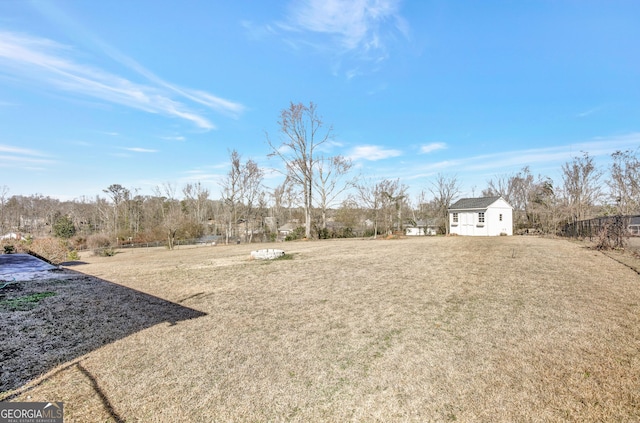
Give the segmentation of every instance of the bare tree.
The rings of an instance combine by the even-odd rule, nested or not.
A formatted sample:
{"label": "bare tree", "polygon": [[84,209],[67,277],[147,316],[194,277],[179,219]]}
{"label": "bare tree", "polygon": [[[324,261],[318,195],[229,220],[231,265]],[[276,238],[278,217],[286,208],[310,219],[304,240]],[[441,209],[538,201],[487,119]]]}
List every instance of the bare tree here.
{"label": "bare tree", "polygon": [[179,229],[183,222],[183,214],[179,202],[176,198],[176,187],[170,183],[166,182],[160,187],[156,187],[154,191],[156,195],[164,200],[161,207],[162,219],[162,227],[167,237],[168,247],[171,251],[174,248],[176,236]]}
{"label": "bare tree", "polygon": [[539,219],[542,212],[548,217],[549,208],[552,204],[554,195],[553,183],[548,177],[538,176],[537,179],[532,175],[528,166],[524,166],[519,172],[510,176],[505,176],[497,177],[488,181],[488,186],[483,192],[483,196],[502,196],[514,209],[514,225],[518,228],[537,228],[541,225]]}
{"label": "bare tree", "polygon": [[6,210],[5,210],[8,199],[9,187],[3,184],[0,188],[0,235],[3,235],[5,231],[5,227],[7,226],[5,219]]}
{"label": "bare tree", "polygon": [[189,209],[195,220],[200,224],[204,224],[206,218],[207,202],[209,198],[210,192],[208,189],[204,188],[200,182],[194,184],[188,183],[183,189],[183,193]]}
{"label": "bare tree", "polygon": [[364,180],[357,184],[358,198],[364,208],[370,211],[373,223],[373,235],[374,239],[377,238],[379,218],[381,203],[381,199],[379,193],[380,190],[377,184],[371,180]]}
{"label": "bare tree", "polygon": [[341,156],[333,156],[335,157],[323,158],[317,161],[317,176],[314,180],[314,186],[319,206],[321,211],[322,223],[322,229],[326,229],[327,225],[327,209],[333,205],[337,198],[347,190],[355,185],[355,179],[344,181],[353,166],[351,160]]}
{"label": "bare tree", "polygon": [[112,184],[106,189],[102,191],[107,194],[108,194],[111,199],[113,203],[113,220],[111,220],[112,224],[111,225],[114,237],[117,238],[120,227],[120,211],[121,205],[125,199],[129,197],[129,190],[119,184]]}
{"label": "bare tree", "polygon": [[431,185],[429,189],[434,198],[434,203],[438,217],[440,221],[440,226],[444,231],[447,236],[450,232],[448,213],[448,210],[454,200],[460,194],[460,185],[456,176],[446,176],[439,173]]}
{"label": "bare tree", "polygon": [[531,226],[537,228],[545,233],[556,233],[558,223],[558,208],[557,199],[552,179],[548,178],[540,178],[535,185],[533,192],[530,195],[530,208]]}
{"label": "bare tree", "polygon": [[397,180],[384,179],[376,183],[371,180],[366,180],[356,185],[358,193],[358,197],[364,207],[370,210],[373,219],[374,229],[374,238],[376,238],[380,227],[382,232],[392,234],[395,220],[397,228],[402,229],[402,209],[406,204],[405,200],[407,187]]}
{"label": "bare tree", "polygon": [[256,212],[263,193],[263,187],[262,183],[264,174],[263,170],[259,168],[258,164],[252,160],[248,160],[242,167],[241,172],[241,182],[242,184],[241,197],[243,204],[243,215],[245,227],[245,235],[248,234],[248,243],[252,242],[256,218]]}
{"label": "bare tree", "polygon": [[332,137],[332,130],[330,126],[325,132],[324,124],[317,111],[317,106],[311,101],[308,107],[301,103],[295,104],[291,102],[289,108],[281,110],[279,123],[282,141],[277,144],[272,141],[267,134],[267,141],[272,150],[269,156],[279,157],[285,165],[286,173],[292,182],[300,186],[303,197],[303,203],[305,218],[305,234],[306,238],[311,238],[311,217],[313,205],[314,171],[317,164],[317,152],[319,147]]}
{"label": "bare tree", "polygon": [[230,238],[236,234],[236,227],[238,220],[238,210],[240,206],[243,193],[242,192],[242,169],[241,156],[235,149],[229,153],[231,167],[226,177],[221,184],[223,189],[222,193],[222,197],[226,211],[226,219],[225,242],[228,244]]}
{"label": "bare tree", "polygon": [[568,218],[574,221],[584,220],[591,217],[592,209],[602,198],[602,193],[600,185],[600,179],[603,173],[596,166],[594,159],[585,152],[582,157],[574,157],[572,161],[566,163],[562,166],[563,176],[563,190],[565,202],[567,209]]}
{"label": "bare tree", "polygon": [[272,201],[271,216],[274,220],[275,228],[276,232],[279,226],[291,220],[292,210],[293,204],[297,201],[296,198],[297,194],[290,179],[287,176],[281,185],[276,186],[270,194]]}
{"label": "bare tree", "polygon": [[625,151],[617,151],[611,155],[613,160],[610,169],[610,176],[607,183],[610,188],[610,194],[618,209],[617,213],[623,215],[628,215],[640,212],[640,160],[635,152],[629,150]]}
{"label": "bare tree", "polygon": [[386,232],[390,235],[393,231],[395,219],[395,226],[397,231],[402,231],[402,211],[405,204],[406,194],[407,189],[406,185],[400,183],[398,179],[394,180],[387,180],[385,179],[378,184],[376,191],[380,197],[384,218]]}

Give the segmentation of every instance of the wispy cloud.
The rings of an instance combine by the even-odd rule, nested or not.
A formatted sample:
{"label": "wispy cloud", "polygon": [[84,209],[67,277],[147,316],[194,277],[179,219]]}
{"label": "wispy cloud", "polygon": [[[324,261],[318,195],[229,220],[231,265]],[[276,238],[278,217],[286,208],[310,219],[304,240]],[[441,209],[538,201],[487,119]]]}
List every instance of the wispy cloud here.
{"label": "wispy cloud", "polygon": [[358,146],[352,149],[348,156],[352,160],[357,160],[362,159],[364,160],[375,161],[401,156],[402,152],[400,150],[392,149],[386,149],[382,147],[378,146],[370,145],[361,145],[363,146]]}
{"label": "wispy cloud", "polygon": [[435,142],[437,143],[432,143],[420,146],[419,150],[421,154],[427,154],[435,151],[442,150],[447,148],[447,144],[440,142]]}
{"label": "wispy cloud", "polygon": [[124,150],[139,153],[154,153],[158,152],[158,150],[152,149],[148,149],[137,147],[131,147],[127,148],[123,148]]}
{"label": "wispy cloud", "polygon": [[47,155],[39,151],[25,148],[8,145],[4,145],[0,144],[0,167],[6,167],[32,169],[36,166],[40,167],[54,162],[53,160],[49,159]]}
{"label": "wispy cloud", "polygon": [[587,117],[596,113],[603,109],[604,106],[599,106],[584,111],[576,114],[576,117],[581,118]]}
{"label": "wispy cloud", "polygon": [[[286,22],[278,25],[280,29],[293,33],[302,34],[306,33],[329,37],[323,41],[304,39],[297,38],[296,42],[315,46],[320,49],[326,49],[333,52],[340,51],[344,53],[355,51],[360,59],[379,61],[388,58],[388,41],[399,33],[408,37],[408,25],[399,12],[400,0],[305,0],[291,2],[289,8]],[[350,69],[348,74],[352,77],[358,74],[358,70]],[[331,48],[327,48],[327,44],[331,44]]]}
{"label": "wispy cloud", "polygon": [[183,136],[165,136],[160,138],[169,141],[179,141],[181,142],[186,140],[187,139]]}
{"label": "wispy cloud", "polygon": [[236,116],[244,111],[244,107],[238,103],[223,99],[202,91],[180,88],[159,78],[132,60],[107,47],[110,56],[147,78],[148,84],[139,83],[90,65],[80,63],[72,58],[74,50],[68,46],[63,45],[51,40],[12,32],[0,31],[0,71],[11,76],[52,89],[92,98],[148,112],[186,120],[205,130],[215,129],[215,125],[205,116],[184,103],[184,99],[205,106],[217,112]]}
{"label": "wispy cloud", "polygon": [[214,185],[218,185],[222,182],[224,178],[224,174],[213,171],[213,167],[210,169],[195,169],[186,171],[180,178],[180,183],[206,182]]}
{"label": "wispy cloud", "polygon": [[595,138],[589,141],[552,147],[518,150],[489,154],[480,155],[431,163],[421,166],[421,170],[428,171],[462,171],[468,172],[483,171],[503,171],[510,168],[520,168],[529,165],[535,173],[535,168],[543,168],[555,167],[559,172],[562,164],[586,152],[591,156],[608,160],[611,154],[619,150],[637,149],[640,144],[640,133],[631,133],[625,135],[609,137]]}

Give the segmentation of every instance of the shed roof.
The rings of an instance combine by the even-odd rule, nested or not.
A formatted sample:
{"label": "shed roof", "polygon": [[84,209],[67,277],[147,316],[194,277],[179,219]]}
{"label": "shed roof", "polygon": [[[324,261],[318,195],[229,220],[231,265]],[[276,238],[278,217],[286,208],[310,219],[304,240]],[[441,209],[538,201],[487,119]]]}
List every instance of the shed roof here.
{"label": "shed roof", "polygon": [[500,196],[490,196],[492,197],[468,198],[464,198],[459,200],[453,204],[448,208],[451,210],[476,209],[485,209],[502,197]]}

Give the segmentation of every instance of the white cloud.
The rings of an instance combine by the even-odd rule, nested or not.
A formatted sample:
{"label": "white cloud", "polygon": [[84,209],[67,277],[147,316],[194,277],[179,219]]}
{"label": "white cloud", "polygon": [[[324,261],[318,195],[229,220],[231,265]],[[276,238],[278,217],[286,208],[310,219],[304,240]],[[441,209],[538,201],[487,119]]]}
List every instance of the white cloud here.
{"label": "white cloud", "polygon": [[34,169],[32,165],[42,165],[54,163],[52,160],[48,159],[46,154],[36,150],[0,144],[0,167],[22,168],[27,169]]}
{"label": "white cloud", "polygon": [[158,150],[152,149],[148,149],[136,147],[133,147],[129,148],[124,148],[124,150],[140,153],[154,153],[158,152]]}
{"label": "white cloud", "polygon": [[316,33],[334,37],[342,50],[349,51],[358,50],[362,53],[368,53],[377,60],[386,57],[385,50],[386,33],[391,30],[386,26],[390,21],[394,24],[393,29],[400,32],[406,36],[408,26],[399,13],[400,0],[305,0],[292,2],[289,9],[288,22],[279,27],[289,31],[303,31]]}
{"label": "white cloud", "polygon": [[47,155],[36,150],[30,149],[26,149],[21,147],[17,147],[8,145],[4,145],[0,144],[0,152],[7,153],[11,153],[20,155],[35,156],[45,156]]}
{"label": "white cloud", "polygon": [[187,139],[183,136],[165,136],[161,138],[168,141],[184,141]]}
{"label": "white cloud", "polygon": [[389,158],[401,156],[402,154],[401,150],[390,149],[386,149],[382,147],[378,146],[368,145],[364,145],[355,147],[348,156],[351,160],[365,159],[363,160],[376,161],[381,160]]}
{"label": "white cloud", "polygon": [[432,143],[420,146],[420,153],[422,154],[426,154],[439,150],[446,149],[447,145],[445,143],[439,142],[435,142],[437,143]]}
{"label": "white cloud", "polygon": [[159,78],[132,60],[107,47],[103,46],[110,56],[134,70],[149,80],[150,84],[141,84],[92,66],[79,63],[68,57],[74,50],[51,40],[0,30],[0,72],[52,89],[56,89],[83,96],[90,97],[136,109],[186,120],[205,130],[215,129],[215,125],[205,116],[193,110],[181,100],[189,100],[221,113],[237,116],[244,111],[244,105],[223,99],[202,91],[180,88]]}

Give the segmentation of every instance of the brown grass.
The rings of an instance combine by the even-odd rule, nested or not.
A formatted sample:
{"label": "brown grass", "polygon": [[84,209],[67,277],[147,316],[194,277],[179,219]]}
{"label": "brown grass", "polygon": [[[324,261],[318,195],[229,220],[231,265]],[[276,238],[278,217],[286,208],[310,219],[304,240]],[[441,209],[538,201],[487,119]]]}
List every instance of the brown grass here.
{"label": "brown grass", "polygon": [[[110,282],[131,294],[113,300],[114,310],[132,310],[123,318],[111,318],[115,327],[136,315],[147,313],[146,323],[119,332],[112,342],[79,355],[19,389],[3,394],[12,401],[65,401],[66,421],[500,421],[636,421],[640,420],[640,275],[601,253],[570,242],[540,238],[508,237],[482,238],[442,237],[393,240],[354,240],[279,244],[293,259],[268,262],[249,259],[250,246],[184,248],[174,251],[153,249],[126,251],[111,257],[86,257],[74,269]],[[159,315],[165,306],[205,313],[163,323]],[[149,297],[164,302],[152,313],[141,299]],[[42,300],[34,311],[62,298],[58,295]],[[92,313],[92,304],[83,313]]]}

